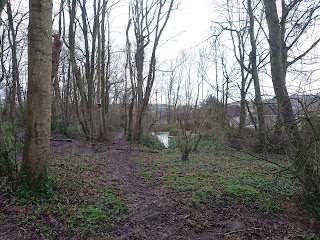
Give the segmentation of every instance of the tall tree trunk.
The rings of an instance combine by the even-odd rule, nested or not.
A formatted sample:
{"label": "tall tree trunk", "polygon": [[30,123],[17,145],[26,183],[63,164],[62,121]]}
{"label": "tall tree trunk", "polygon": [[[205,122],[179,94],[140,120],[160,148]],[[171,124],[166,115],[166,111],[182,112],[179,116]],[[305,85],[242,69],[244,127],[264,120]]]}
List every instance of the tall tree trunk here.
{"label": "tall tree trunk", "polygon": [[61,117],[61,107],[62,101],[60,91],[60,84],[58,74],[59,62],[60,58],[60,54],[62,47],[62,42],[61,42],[59,34],[54,34],[54,37],[52,45],[52,66],[51,77],[53,85],[54,90],[53,92],[52,113],[52,117],[54,130],[58,130],[59,129],[59,125],[58,123]]}
{"label": "tall tree trunk", "polygon": [[22,108],[22,104],[21,91],[19,75],[19,69],[17,56],[16,35],[16,30],[14,27],[12,11],[10,2],[8,2],[7,5],[7,10],[9,26],[9,30],[8,37],[12,54],[12,87],[10,95],[10,111],[9,115],[12,122],[14,121],[14,118],[16,106],[16,97],[18,97],[18,102],[21,110]]}
{"label": "tall tree trunk", "polygon": [[[78,68],[76,64],[75,53],[75,28],[76,8],[77,0],[69,0],[69,15],[70,19],[69,30],[69,38],[70,60],[70,65],[72,70],[73,88],[74,98],[74,102],[78,119],[82,129],[88,142],[91,138],[91,133],[88,119],[87,106],[87,98],[84,91],[83,84],[83,80],[81,74],[80,68]],[[80,99],[78,96],[79,93]]]}
{"label": "tall tree trunk", "polygon": [[51,110],[51,104],[52,86],[51,82],[52,54],[51,50],[52,28],[52,0],[29,0],[29,17],[28,40],[28,83],[26,117],[26,131],[22,167],[22,175],[30,186],[35,186],[34,190],[39,190],[36,188],[46,174],[46,164],[49,153]]}
{"label": "tall tree trunk", "polygon": [[308,156],[305,142],[297,126],[297,125],[288,92],[286,87],[285,80],[286,73],[284,72],[286,68],[283,64],[283,45],[281,37],[282,35],[282,31],[278,16],[276,0],[264,0],[265,11],[269,32],[270,57],[271,63],[271,70],[273,86],[275,93],[281,118],[288,136],[292,144],[290,151],[295,153],[296,170],[302,175],[302,180],[307,190],[313,194],[320,200],[320,178]]}
{"label": "tall tree trunk", "polygon": [[257,60],[257,49],[255,36],[254,31],[254,21],[255,23],[254,15],[252,7],[252,1],[248,0],[248,12],[250,20],[250,26],[249,33],[250,35],[251,53],[250,55],[252,68],[251,67],[251,72],[253,80],[255,92],[255,104],[257,109],[258,121],[258,134],[261,147],[263,147],[264,149],[265,141],[265,127],[264,114],[263,105],[261,97],[260,84],[258,73]]}
{"label": "tall tree trunk", "polygon": [[89,127],[90,135],[90,139],[95,135],[96,131],[94,120],[94,77],[95,65],[96,43],[98,30],[99,26],[100,6],[100,0],[98,0],[98,7],[97,4],[97,0],[93,0],[94,20],[92,31],[92,41],[91,50],[89,50],[89,43],[88,32],[90,32],[88,28],[88,23],[87,19],[88,17],[86,7],[86,0],[83,0],[81,6],[80,4],[81,9],[82,23],[82,32],[84,37],[85,55],[85,76],[87,88],[87,94],[86,111],[82,112],[88,116],[84,117],[89,121],[87,124]]}
{"label": "tall tree trunk", "polygon": [[[69,112],[71,93],[71,68],[70,64],[68,67],[64,62],[62,71],[63,73],[63,79],[64,85],[62,101],[61,108],[62,116],[63,130],[63,134],[68,135],[69,135],[68,128],[70,120],[70,116]],[[67,68],[67,76],[66,78],[65,72],[66,66]]]}
{"label": "tall tree trunk", "polygon": [[[0,154],[2,154],[5,149],[5,144],[3,130],[3,125],[2,108],[0,108]],[[3,50],[3,46],[2,44],[0,51],[0,56],[2,75],[0,78],[0,82],[2,82],[4,78],[4,71],[5,67],[4,67]],[[4,6],[5,5],[1,6],[0,7],[0,19],[1,17],[1,13]],[[3,42],[4,38],[4,33],[1,39],[1,42]],[[0,161],[4,160],[1,157]],[[0,22],[0,27],[1,25],[1,20]],[[4,3],[5,2],[1,3],[4,4]],[[1,165],[2,163],[2,162],[0,163]]]}
{"label": "tall tree trunk", "polygon": [[60,54],[62,47],[62,42],[60,39],[62,31],[62,27],[63,21],[62,17],[64,12],[63,9],[65,0],[60,0],[59,15],[58,28],[58,33],[54,34],[53,35],[54,39],[52,45],[52,73],[51,73],[53,88],[52,114],[52,126],[53,130],[57,130],[59,131],[63,130],[61,123],[64,121],[62,121],[63,115],[63,104],[60,89],[60,83],[58,75],[59,63],[60,58]]}
{"label": "tall tree trunk", "polygon": [[[1,15],[4,8],[8,1],[9,0],[1,0],[0,3],[0,17],[1,19]],[[0,22],[0,27],[1,25],[1,20]]]}
{"label": "tall tree trunk", "polygon": [[[102,62],[101,67],[101,111],[102,129],[102,133],[103,137],[107,138],[107,113],[108,105],[109,103],[107,98],[108,92],[108,80],[109,76],[110,60],[110,34],[109,13],[107,17],[106,18],[107,10],[107,5],[108,1],[104,0],[103,1],[102,9],[101,30],[101,46],[102,50],[101,57]],[[106,34],[105,23],[107,20],[108,36],[106,40]],[[107,40],[107,50],[105,44]],[[106,50],[107,52],[107,57],[106,54]]]}
{"label": "tall tree trunk", "polygon": [[135,55],[135,64],[137,71],[137,84],[135,89],[137,98],[136,107],[136,113],[134,125],[133,130],[133,140],[137,142],[141,141],[142,131],[141,125],[142,123],[142,119],[144,114],[143,107],[143,89],[144,75],[143,77],[144,69],[144,41],[142,36],[142,40],[140,36],[136,38],[139,39],[137,46],[137,49]]}
{"label": "tall tree trunk", "polygon": [[98,107],[98,118],[97,123],[98,128],[97,128],[99,136],[103,138],[103,132],[102,121],[101,106],[102,100],[101,96],[102,91],[101,89],[102,83],[101,85],[102,79],[102,69],[103,65],[102,58],[102,47],[101,30],[99,26],[98,31],[98,40],[97,59],[97,72],[96,76],[97,80],[97,91],[96,95]]}

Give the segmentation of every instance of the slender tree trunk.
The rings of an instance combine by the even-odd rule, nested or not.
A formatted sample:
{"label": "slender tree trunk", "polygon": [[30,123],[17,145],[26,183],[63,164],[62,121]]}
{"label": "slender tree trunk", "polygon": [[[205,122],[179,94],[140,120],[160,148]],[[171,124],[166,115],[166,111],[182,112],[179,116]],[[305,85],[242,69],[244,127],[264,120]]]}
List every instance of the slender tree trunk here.
{"label": "slender tree trunk", "polygon": [[258,121],[258,134],[261,147],[265,148],[264,147],[265,143],[265,127],[264,114],[263,105],[261,97],[260,84],[258,73],[257,60],[257,49],[255,37],[254,32],[254,23],[255,21],[252,6],[252,1],[248,0],[248,12],[250,20],[250,27],[249,32],[250,36],[251,52],[250,56],[251,58],[251,63],[252,67],[251,72],[253,80],[255,92],[255,104],[257,109]]}
{"label": "slender tree trunk", "polygon": [[54,37],[52,44],[52,68],[51,75],[53,86],[54,91],[53,91],[52,112],[52,117],[54,130],[58,130],[58,123],[60,119],[61,115],[61,107],[62,101],[60,91],[60,84],[58,74],[59,62],[60,58],[60,54],[62,47],[62,43],[59,38],[61,37],[57,34],[55,34]]}
{"label": "slender tree trunk", "polygon": [[240,91],[241,91],[240,109],[240,115],[238,131],[238,137],[241,138],[243,137],[243,133],[245,125],[247,115],[246,112],[246,93],[244,88],[242,87]]}
{"label": "slender tree trunk", "polygon": [[[102,50],[101,57],[102,62],[101,69],[101,111],[102,129],[102,133],[103,137],[107,138],[107,110],[108,106],[107,106],[109,102],[107,101],[108,89],[108,83],[110,63],[110,35],[109,14],[106,18],[107,10],[107,1],[103,0],[102,4],[102,9],[101,30],[101,46]],[[108,30],[107,35],[108,33],[107,41],[106,38],[106,34],[105,23],[107,19],[108,25],[107,23]],[[107,50],[106,47],[106,40],[107,42]],[[106,50],[107,52],[107,58],[106,55]]]}
{"label": "slender tree trunk", "polygon": [[[0,108],[0,154],[2,154],[5,149],[5,144],[3,130],[3,123],[2,108]],[[0,78],[0,82],[2,82],[4,78],[4,67],[3,50],[3,46],[2,44],[0,51],[0,56],[2,75]],[[2,10],[4,6],[4,1],[0,3],[3,4],[3,7],[1,4],[0,7],[0,19],[1,17]],[[1,40],[2,43],[4,39],[4,33]],[[3,160],[2,158],[0,159],[1,163],[0,163],[1,165]],[[1,25],[1,20],[0,22],[0,27]]]}
{"label": "slender tree trunk", "polygon": [[[69,37],[70,59],[70,63],[73,75],[73,81],[74,103],[76,107],[76,111],[78,118],[80,124],[84,134],[85,134],[86,140],[90,141],[92,136],[91,131],[90,124],[88,118],[88,108],[87,97],[84,91],[83,80],[81,74],[80,68],[78,68],[76,64],[75,53],[75,28],[76,8],[77,0],[72,0],[71,4],[69,4],[70,19],[69,30]],[[78,94],[81,96],[78,98]]]}
{"label": "slender tree trunk", "polygon": [[[13,19],[11,7],[11,3],[9,1],[7,4],[7,12],[8,16],[9,28],[8,37],[12,54],[12,86],[10,94],[10,109],[9,116],[12,123],[14,122],[15,111],[16,107],[16,96],[19,96],[18,101],[21,109],[22,108],[21,89],[18,89],[17,85],[18,86],[20,87],[18,59],[17,58],[16,34],[16,29],[14,29]],[[19,94],[17,93],[20,92]]]}
{"label": "slender tree trunk", "polygon": [[131,92],[132,94],[129,107],[128,114],[128,139],[130,142],[133,138],[133,114],[136,96],[135,85],[134,81],[134,77],[133,64],[131,60],[131,44],[129,40],[129,31],[131,24],[131,18],[128,22],[127,28],[126,31],[126,35],[127,55],[127,67],[129,71],[130,82],[131,88]]}
{"label": "slender tree trunk", "polygon": [[[61,107],[63,124],[63,132],[65,135],[69,135],[68,128],[70,120],[69,111],[70,102],[71,96],[70,98],[71,92],[70,94],[71,86],[70,88],[71,80],[71,68],[70,63],[68,67],[65,63],[63,66],[64,85],[62,103]],[[66,66],[68,69],[67,70],[67,77],[65,77],[65,70]]]}
{"label": "slender tree trunk", "polygon": [[[29,0],[29,17],[28,40],[28,82],[26,120],[26,131],[22,167],[22,175],[30,186],[37,186],[46,174],[46,164],[49,153],[51,110],[51,99],[52,91],[51,76],[52,54],[51,50],[52,28],[52,0]],[[38,190],[36,187],[34,190]]]}

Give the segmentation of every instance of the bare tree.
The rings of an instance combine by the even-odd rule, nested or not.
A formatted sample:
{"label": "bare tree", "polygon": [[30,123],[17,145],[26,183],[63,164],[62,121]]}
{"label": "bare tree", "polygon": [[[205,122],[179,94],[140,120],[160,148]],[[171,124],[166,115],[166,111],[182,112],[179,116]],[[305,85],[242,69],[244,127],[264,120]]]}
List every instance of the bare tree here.
{"label": "bare tree", "polygon": [[[246,99],[249,88],[251,84],[251,81],[248,81],[249,77],[249,69],[251,64],[250,59],[247,52],[248,40],[248,24],[246,11],[238,1],[226,0],[226,20],[216,23],[221,27],[221,31],[218,35],[222,34],[224,31],[228,31],[230,35],[234,54],[236,60],[238,64],[240,79],[242,80],[237,84],[240,91],[240,115],[238,131],[238,137],[241,138],[243,134],[244,129],[246,120]],[[225,68],[226,63],[224,61],[221,67]],[[228,86],[228,80],[226,83]]]}
{"label": "bare tree", "polygon": [[254,121],[254,125],[258,131],[258,137],[261,147],[265,141],[265,130],[263,106],[261,92],[259,73],[261,65],[265,64],[266,55],[261,55],[263,47],[259,43],[258,39],[262,33],[260,21],[257,28],[255,24],[258,19],[255,15],[258,10],[259,2],[256,2],[254,6],[251,0],[243,2],[227,0],[227,10],[226,8],[227,16],[225,22],[218,22],[223,31],[227,30],[230,34],[233,47],[233,51],[238,64],[241,81],[238,85],[240,92],[240,116],[238,132],[238,137],[242,137],[247,117],[246,115],[247,95],[250,88],[253,82],[254,87],[255,97],[254,103],[258,114],[258,125]]}
{"label": "bare tree", "polygon": [[101,134],[100,134],[103,138],[107,138],[107,126],[109,110],[109,95],[110,87],[114,84],[110,81],[111,75],[111,63],[112,59],[111,50],[111,33],[110,31],[111,27],[110,18],[111,12],[115,6],[119,3],[119,1],[115,1],[108,5],[109,1],[103,0],[102,5],[102,12],[100,32],[101,32],[101,62],[100,67],[101,71],[100,78],[101,99],[100,97],[101,109],[100,113],[101,123]]}
{"label": "bare tree", "polygon": [[183,105],[185,106],[180,106],[175,110],[176,119],[179,125],[178,143],[181,154],[181,161],[187,161],[191,152],[196,150],[197,146],[201,139],[201,134],[202,126],[204,122],[204,116],[202,116],[201,110],[193,106],[189,105]]}
{"label": "bare tree", "polygon": [[[312,22],[313,15],[319,7],[320,3],[312,2],[310,6],[304,14],[296,16],[298,20],[292,23],[294,24],[293,29],[301,30],[294,37],[291,35],[293,30],[289,31],[288,38],[285,37],[287,18],[289,15],[294,20],[294,14],[302,12],[297,10],[297,7],[304,3],[301,1],[293,1],[287,4],[282,0],[282,11],[281,22],[278,15],[278,8],[275,0],[264,0],[265,13],[269,31],[270,58],[271,62],[271,70],[273,86],[275,93],[282,122],[292,144],[292,149],[288,150],[295,153],[295,166],[308,192],[312,193],[320,200],[320,179],[318,171],[310,159],[307,151],[305,142],[297,125],[295,116],[287,89],[286,82],[286,75],[288,66],[294,63],[305,56],[320,40],[320,38],[313,42],[306,51],[288,62],[288,50],[292,49],[304,32]],[[293,37],[293,40],[288,46],[286,41],[289,37]],[[302,24],[301,27],[297,27],[298,22]],[[305,22],[301,22],[304,18]]]}
{"label": "bare tree", "polygon": [[[134,61],[136,75],[134,79],[136,84],[132,88],[135,92],[135,96],[137,97],[136,106],[136,116],[133,131],[133,140],[138,142],[141,140],[142,132],[142,122],[151,94],[155,79],[156,67],[156,52],[160,42],[160,39],[167,24],[172,11],[174,7],[175,0],[166,0],[146,2],[142,0],[132,0],[130,6],[130,18],[129,22],[133,24],[133,28],[134,32],[136,49],[134,55],[135,63]],[[148,68],[145,72],[146,51],[148,46],[151,46],[151,55],[148,61]],[[129,28],[130,24],[128,24]]]}
{"label": "bare tree", "polygon": [[186,68],[187,60],[187,56],[185,51],[183,49],[175,59],[170,60],[169,64],[168,69],[166,72],[167,80],[164,84],[165,86],[166,97],[167,107],[167,123],[168,125],[172,124],[174,110],[176,109],[178,104],[180,100],[181,88],[184,71]]}
{"label": "bare tree", "polygon": [[[87,87],[86,102],[85,110],[83,113],[87,115],[85,118],[87,121],[87,127],[88,127],[87,131],[89,135],[90,140],[92,136],[94,136],[96,128],[95,129],[94,118],[94,83],[95,61],[97,42],[97,38],[99,27],[100,16],[101,2],[100,0],[94,0],[93,3],[94,14],[93,19],[93,24],[92,29],[89,30],[89,26],[87,10],[86,4],[87,2],[86,0],[82,0],[82,2],[79,1],[79,5],[81,10],[82,24],[81,28],[84,38],[84,44],[85,48],[84,50],[85,64],[84,62],[85,70],[85,78]],[[91,46],[90,46],[88,33],[91,33]],[[77,85],[80,87],[85,87],[83,86]],[[80,91],[86,91],[84,89]]]}
{"label": "bare tree", "polygon": [[73,78],[73,90],[74,104],[76,109],[76,113],[82,129],[85,135],[87,140],[89,140],[91,136],[90,134],[87,117],[86,101],[87,99],[84,90],[83,84],[83,80],[81,75],[80,68],[77,66],[75,48],[76,48],[75,35],[77,0],[68,0],[69,16],[69,44],[68,42],[69,48],[69,52],[70,56],[69,61],[70,61],[69,65],[70,71],[69,78]]}

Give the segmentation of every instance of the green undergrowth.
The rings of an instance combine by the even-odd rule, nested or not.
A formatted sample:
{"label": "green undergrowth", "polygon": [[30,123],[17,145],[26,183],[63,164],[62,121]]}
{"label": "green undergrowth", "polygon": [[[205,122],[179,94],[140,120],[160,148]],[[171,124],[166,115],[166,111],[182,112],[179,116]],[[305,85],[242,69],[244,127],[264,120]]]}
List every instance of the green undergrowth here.
{"label": "green undergrowth", "polygon": [[198,151],[191,154],[189,162],[181,162],[179,152],[173,147],[171,147],[171,152],[163,151],[157,158],[149,160],[142,157],[136,157],[131,160],[137,164],[134,171],[137,176],[141,177],[147,181],[161,181],[167,191],[180,194],[185,207],[190,207],[201,208],[210,203],[221,200],[224,197],[246,204],[263,211],[276,212],[285,210],[289,198],[293,202],[298,199],[297,196],[301,196],[303,192],[299,182],[295,180],[293,176],[286,172],[282,172],[280,168],[275,164],[264,162],[244,153],[238,152],[230,148],[216,144],[212,139],[207,137],[198,145]]}
{"label": "green undergrowth", "polygon": [[284,210],[288,198],[294,200],[298,196],[302,196],[302,188],[298,182],[289,174],[281,173],[282,174],[277,173],[273,174],[269,172],[263,172],[263,168],[262,166],[257,170],[248,168],[235,171],[228,173],[224,173],[220,172],[216,173],[222,190],[230,196],[238,198],[247,203],[250,203],[262,210],[269,211],[280,210]]}
{"label": "green undergrowth", "polygon": [[61,233],[68,238],[98,238],[107,235],[108,230],[123,218],[126,214],[126,207],[122,198],[122,194],[101,175],[97,170],[102,163],[102,159],[90,154],[82,154],[71,151],[58,159],[52,159],[49,168],[52,189],[53,192],[45,198],[37,199],[32,198],[27,201],[21,196],[17,195],[15,198],[15,204],[24,204],[28,209],[26,216],[20,216],[20,221],[28,228],[36,228],[47,238],[57,239]]}

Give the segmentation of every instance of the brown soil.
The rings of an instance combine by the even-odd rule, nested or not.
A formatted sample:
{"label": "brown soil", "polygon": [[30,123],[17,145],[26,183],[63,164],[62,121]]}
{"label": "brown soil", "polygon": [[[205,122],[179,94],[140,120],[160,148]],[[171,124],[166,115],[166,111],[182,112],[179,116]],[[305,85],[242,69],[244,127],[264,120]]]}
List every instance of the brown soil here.
{"label": "brown soil", "polygon": [[[306,234],[311,224],[315,224],[312,219],[308,215],[300,214],[299,212],[279,215],[279,216],[268,213],[264,213],[246,206],[227,197],[223,197],[217,202],[208,203],[203,209],[186,209],[183,205],[184,200],[177,194],[169,194],[165,192],[161,184],[161,180],[149,182],[144,181],[133,174],[134,164],[129,158],[135,156],[145,159],[152,158],[152,153],[143,153],[130,148],[130,146],[122,134],[115,138],[108,151],[103,154],[107,161],[106,167],[110,168],[112,173],[111,180],[115,181],[121,190],[126,193],[126,200],[129,211],[129,215],[126,220],[115,229],[114,233],[122,239],[215,239],[285,239],[305,239],[300,235],[293,238],[292,233],[304,229]],[[200,224],[193,226],[186,223],[186,219],[191,219]]]}
{"label": "brown soil", "polygon": [[[135,163],[129,160],[135,156],[152,159],[154,157],[152,153],[142,152],[127,142],[125,136],[121,134],[114,138],[110,144],[106,145],[101,144],[91,145],[75,140],[71,142],[55,141],[51,144],[53,157],[68,153],[71,149],[83,153],[93,151],[105,160],[94,172],[105,177],[105,182],[112,182],[123,192],[128,211],[128,215],[108,233],[107,239],[232,239],[306,239],[310,227],[316,227],[317,223],[304,212],[294,212],[296,208],[291,212],[278,215],[263,212],[251,208],[225,196],[218,201],[212,201],[200,209],[192,208],[184,208],[183,200],[179,195],[165,191],[161,183],[161,179],[150,182],[134,175]],[[25,236],[32,236],[27,233],[28,229],[24,229],[22,224],[16,220],[16,215],[27,215],[26,208],[9,204],[9,197],[0,195],[0,239],[25,239]],[[305,232],[306,235],[293,236],[291,232]],[[57,239],[70,239],[62,235]],[[41,232],[35,236],[41,237]],[[188,223],[187,219],[193,220]],[[197,222],[193,226],[192,222]],[[43,239],[48,239],[44,235]]]}

